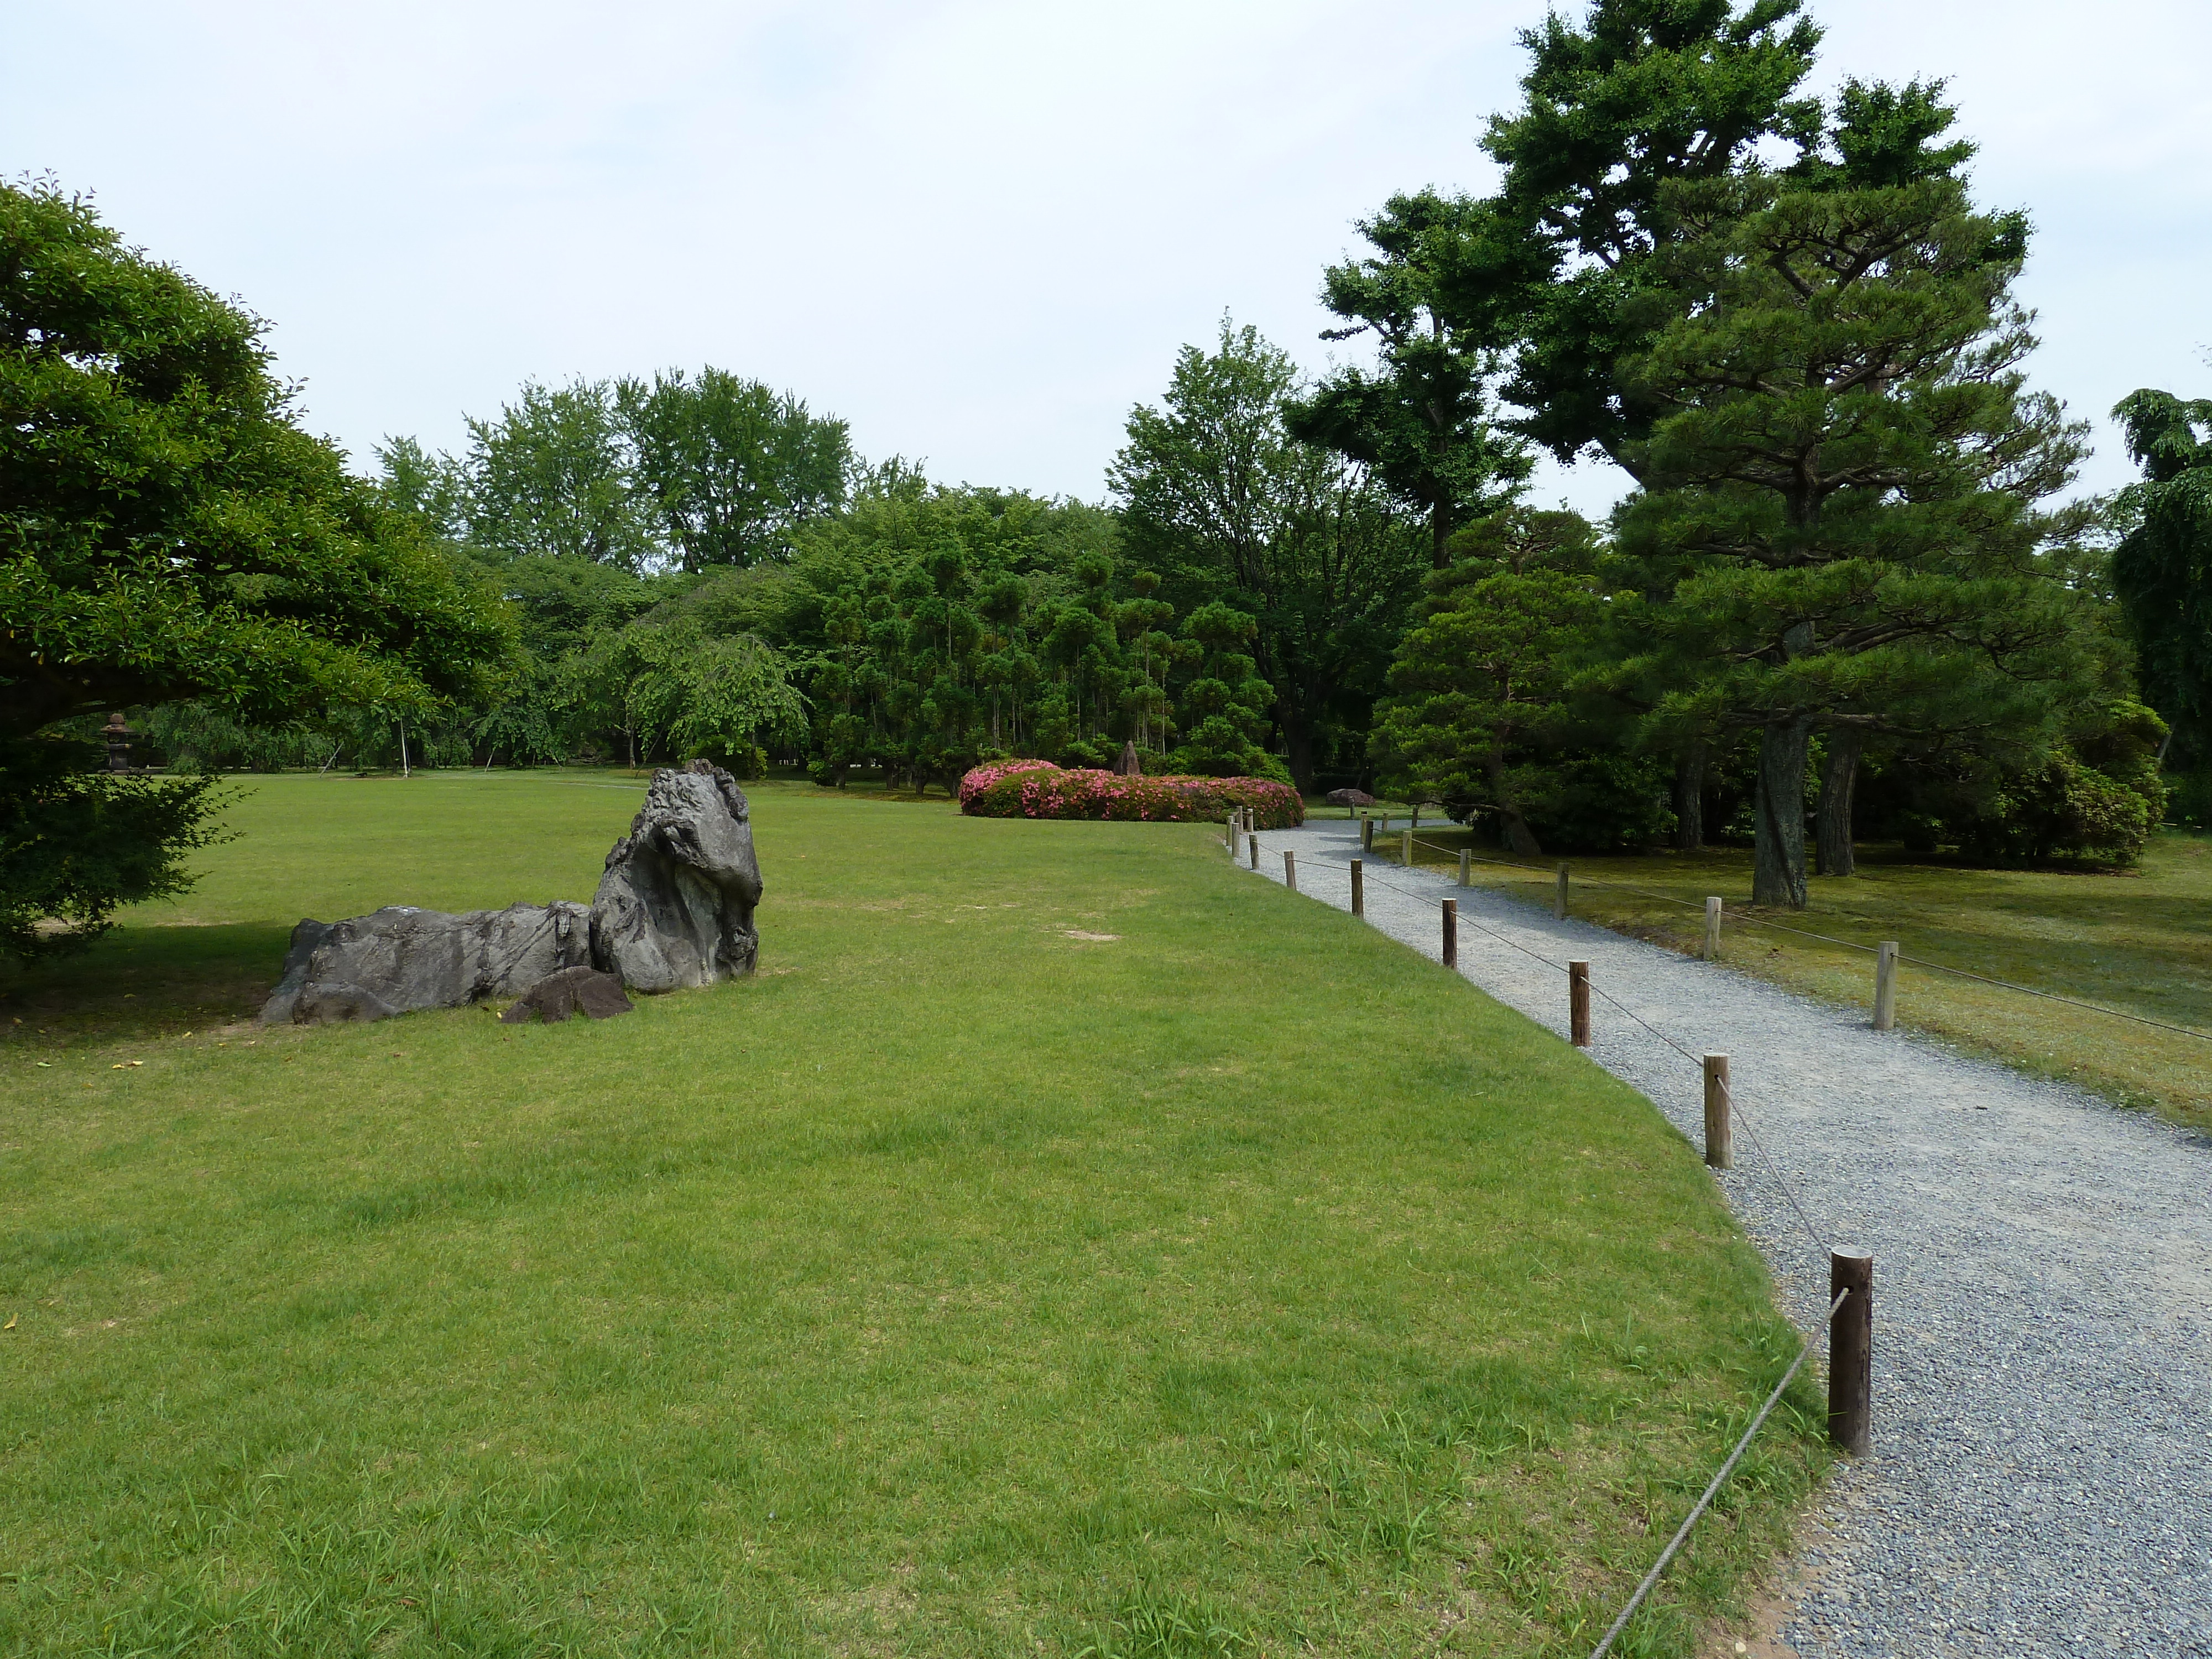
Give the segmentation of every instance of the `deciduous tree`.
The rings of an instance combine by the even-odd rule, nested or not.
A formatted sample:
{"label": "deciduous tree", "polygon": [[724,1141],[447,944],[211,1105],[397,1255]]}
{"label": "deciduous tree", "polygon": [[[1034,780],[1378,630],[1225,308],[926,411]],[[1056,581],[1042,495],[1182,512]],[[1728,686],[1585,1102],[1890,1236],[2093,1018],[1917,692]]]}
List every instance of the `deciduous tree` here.
{"label": "deciduous tree", "polygon": [[1128,416],[1127,443],[1109,471],[1133,553],[1164,577],[1164,594],[1187,613],[1217,600],[1254,619],[1255,675],[1271,688],[1270,714],[1291,777],[1305,788],[1330,747],[1364,750],[1366,719],[1428,562],[1425,525],[1412,520],[1360,464],[1291,435],[1285,414],[1297,382],[1289,358],[1255,332],[1224,323],[1214,352],[1191,346],[1181,352],[1161,407],[1139,406]]}
{"label": "deciduous tree", "polygon": [[[476,691],[510,647],[511,629],[496,599],[457,571],[434,538],[345,471],[339,453],[298,428],[289,391],[270,374],[261,321],[124,242],[85,203],[45,186],[0,186],[0,747],[12,846],[0,900],[15,916],[50,905],[94,932],[116,902],[171,890],[199,822],[189,807],[204,795],[174,785],[158,807],[143,786],[87,779],[40,734],[68,718],[196,698],[229,715],[275,722],[335,702],[424,709]],[[23,884],[26,835],[65,854],[71,874]]]}

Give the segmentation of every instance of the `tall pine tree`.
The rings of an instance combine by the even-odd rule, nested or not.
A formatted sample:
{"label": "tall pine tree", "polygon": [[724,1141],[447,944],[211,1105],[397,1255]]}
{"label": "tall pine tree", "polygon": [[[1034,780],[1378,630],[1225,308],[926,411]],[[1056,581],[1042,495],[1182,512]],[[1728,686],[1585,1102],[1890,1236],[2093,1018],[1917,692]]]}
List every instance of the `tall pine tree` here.
{"label": "tall pine tree", "polygon": [[[1807,900],[1803,807],[1808,744],[1823,730],[1848,757],[1868,735],[2025,744],[2055,732],[2057,704],[2096,681],[2100,639],[2060,566],[2040,556],[2081,527],[2080,513],[2041,513],[2035,505],[2069,483],[2082,446],[2053,401],[2027,391],[2020,364],[2035,343],[2009,293],[2026,248],[2022,220],[1976,212],[1955,173],[1967,147],[1942,142],[1951,118],[1936,88],[1851,86],[1838,98],[1833,133],[1784,173],[1749,166],[1723,178],[1668,185],[1658,199],[1674,232],[1628,313],[1650,344],[1622,363],[1620,382],[1655,417],[1621,452],[1643,485],[1619,516],[1623,547],[1689,572],[1654,611],[1674,721],[1686,711],[1760,732],[1754,901],[1802,908]],[[1850,797],[1849,767],[1831,781],[1838,805]]]}

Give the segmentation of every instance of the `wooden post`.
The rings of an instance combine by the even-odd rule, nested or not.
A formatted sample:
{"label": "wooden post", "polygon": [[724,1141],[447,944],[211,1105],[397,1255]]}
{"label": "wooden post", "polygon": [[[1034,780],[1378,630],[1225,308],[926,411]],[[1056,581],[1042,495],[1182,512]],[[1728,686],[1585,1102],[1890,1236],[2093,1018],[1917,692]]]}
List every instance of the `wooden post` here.
{"label": "wooden post", "polygon": [[1836,1444],[1855,1456],[1866,1455],[1871,1442],[1871,1366],[1873,1256],[1868,1253],[1832,1251],[1830,1297],[1849,1291],[1832,1317],[1830,1333],[1828,1433]]}
{"label": "wooden post", "polygon": [[1441,901],[1442,920],[1442,963],[1448,968],[1455,969],[1457,965],[1457,909],[1455,899],[1447,898]]}
{"label": "wooden post", "polygon": [[1723,904],[1719,896],[1708,896],[1705,902],[1705,925],[1702,955],[1705,960],[1717,960],[1720,951]]}
{"label": "wooden post", "polygon": [[1401,833],[1401,867],[1411,869],[1413,862],[1413,832],[1409,829]]}
{"label": "wooden post", "polygon": [[1554,908],[1555,919],[1566,919],[1569,914],[1569,866],[1563,862],[1558,867]]}
{"label": "wooden post", "polygon": [[1363,852],[1372,850],[1375,831],[1375,822],[1372,817],[1364,817],[1361,820],[1361,844]]}
{"label": "wooden post", "polygon": [[1571,1041],[1573,1046],[1588,1048],[1590,1043],[1589,966],[1588,962],[1571,960],[1568,965],[1569,973]]}
{"label": "wooden post", "polygon": [[1225,842],[1229,855],[1232,862],[1236,857],[1238,830],[1237,816],[1233,811],[1225,820],[1226,835]]}
{"label": "wooden post", "polygon": [[1249,867],[1256,872],[1260,848],[1255,834],[1248,834],[1247,837],[1249,856]]}
{"label": "wooden post", "polygon": [[1297,891],[1294,851],[1286,848],[1283,854],[1285,871],[1285,885],[1292,892]]}
{"label": "wooden post", "polygon": [[1895,977],[1899,945],[1896,941],[1884,941],[1877,946],[1875,1003],[1872,1026],[1877,1032],[1893,1030],[1895,992]]}
{"label": "wooden post", "polygon": [[1465,889],[1471,884],[1471,851],[1462,848],[1459,857],[1459,866],[1458,885]]}
{"label": "wooden post", "polygon": [[1364,860],[1355,859],[1350,863],[1351,878],[1351,911],[1356,916],[1364,915]]}
{"label": "wooden post", "polygon": [[1411,810],[1411,825],[1413,830],[1417,830],[1419,826],[1419,803],[1414,803]]}
{"label": "wooden post", "polygon": [[1723,1054],[1707,1054],[1703,1060],[1705,1149],[1705,1160],[1709,1166],[1722,1170],[1733,1168],[1729,1056]]}
{"label": "wooden post", "polygon": [[1388,833],[1391,815],[1386,811],[1380,815],[1380,832]]}

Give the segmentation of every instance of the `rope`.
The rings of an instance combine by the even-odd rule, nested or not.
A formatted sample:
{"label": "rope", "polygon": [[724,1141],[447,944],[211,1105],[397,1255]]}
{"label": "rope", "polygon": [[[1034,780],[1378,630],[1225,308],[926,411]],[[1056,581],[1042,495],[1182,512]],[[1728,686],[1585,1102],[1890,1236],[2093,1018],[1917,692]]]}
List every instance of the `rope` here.
{"label": "rope", "polygon": [[[2212,1042],[2212,1034],[1917,957],[1899,951],[1897,960],[1916,966],[2122,1019],[2202,1041]],[[1877,947],[1779,923],[1739,910],[1723,908],[1724,917],[1747,926],[1778,931],[1869,955],[1879,955]],[[1697,902],[1622,884],[1587,878],[1575,878],[1579,885],[1625,892],[1694,910],[1703,908]],[[1476,861],[1540,871],[1541,866],[1470,854],[1467,854]],[[1453,857],[1454,850],[1417,838],[1414,844]]]}
{"label": "rope", "polygon": [[[1591,1659],[1603,1659],[1705,1514],[1816,1345],[1826,1340],[1831,1322],[1850,1295],[1848,1288],[1835,1296],[1821,1328],[1808,1337],[1707,1487],[1593,1650]],[[1743,1127],[1774,1182],[1781,1188],[1808,1237],[1823,1251],[1832,1249],[1812,1223],[1790,1182],[1781,1173],[1726,1079],[1718,1079],[1731,1116]],[[1585,980],[1605,1001],[1704,1073],[1703,1060],[1596,984]],[[1474,915],[1462,916],[1474,929],[1559,971],[1566,971],[1564,964],[1495,930]],[[1417,894],[1378,876],[1374,884],[1418,902],[1426,902],[1433,895]]]}
{"label": "rope", "polygon": [[[1816,1250],[1826,1252],[1832,1247],[1812,1221],[1793,1186],[1779,1168],[1727,1082],[1721,1085],[1733,1119],[1742,1127],[1771,1179],[1781,1191]],[[1703,1059],[1662,1031],[1594,981],[1587,981],[1598,996],[1697,1067],[1703,1076]],[[1565,964],[1498,932],[1472,915],[1462,913],[1461,919],[1474,929],[1560,972],[1567,971]],[[1373,878],[1376,885],[1419,902],[1426,902],[1431,896],[1414,893],[1378,876]]]}
{"label": "rope", "polygon": [[2034,988],[1985,976],[1899,953],[1898,959],[1915,965],[2006,988],[2092,1012],[2099,1012],[2203,1041],[2212,1042],[2212,1035]]}
{"label": "rope", "polygon": [[[1800,1350],[1699,1498],[1593,1650],[1591,1659],[1603,1659],[1708,1509],[1816,1345],[1825,1340],[1831,1322],[1850,1293],[1847,1288],[1834,1297],[1820,1330],[1805,1339]],[[1810,1219],[1791,1183],[1782,1174],[1725,1079],[1718,1080],[1731,1117],[1743,1127],[1775,1184],[1781,1188],[1809,1239],[1823,1252],[1832,1249]],[[1703,1060],[1594,981],[1585,981],[1606,1002],[1704,1073]],[[1498,932],[1471,915],[1460,917],[1477,931],[1559,971],[1566,971],[1564,964]],[[1418,902],[1426,902],[1431,895],[1417,894],[1378,876],[1375,884]]]}
{"label": "rope", "polygon": [[[1806,1338],[1801,1350],[1699,1499],[1593,1650],[1591,1659],[1603,1658],[1711,1503],[1816,1344],[1826,1335],[1829,1327],[1825,1323],[1819,1332]],[[1831,1323],[1850,1292],[1847,1288],[1834,1297],[1827,1314]]]}

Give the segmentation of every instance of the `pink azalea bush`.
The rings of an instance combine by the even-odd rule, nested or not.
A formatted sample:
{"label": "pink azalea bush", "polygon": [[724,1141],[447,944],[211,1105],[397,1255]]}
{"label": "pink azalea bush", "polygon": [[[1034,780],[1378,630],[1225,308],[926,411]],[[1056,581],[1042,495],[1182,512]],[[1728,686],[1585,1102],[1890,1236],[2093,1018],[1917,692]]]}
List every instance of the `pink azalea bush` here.
{"label": "pink azalea bush", "polygon": [[969,770],[961,780],[957,793],[963,811],[968,811],[972,799],[1004,778],[1020,773],[1042,769],[1058,770],[1053,763],[1043,759],[1028,758],[988,763]]}
{"label": "pink azalea bush", "polygon": [[1304,823],[1304,805],[1295,790],[1284,784],[1248,777],[1124,776],[1098,769],[1064,769],[1042,760],[998,763],[973,769],[963,778],[958,792],[964,812],[977,816],[1122,821],[1219,822],[1238,807],[1251,807],[1256,829],[1282,829]]}

